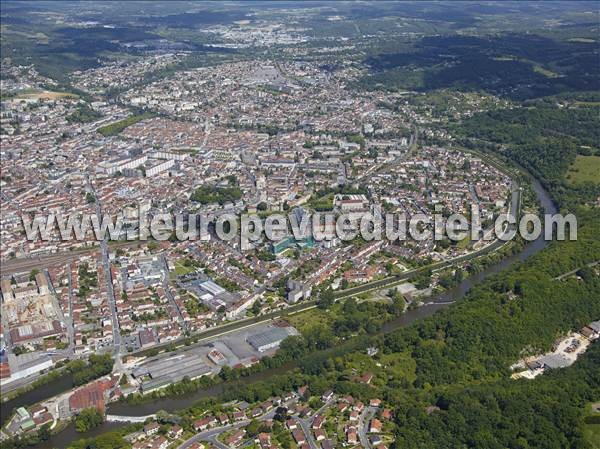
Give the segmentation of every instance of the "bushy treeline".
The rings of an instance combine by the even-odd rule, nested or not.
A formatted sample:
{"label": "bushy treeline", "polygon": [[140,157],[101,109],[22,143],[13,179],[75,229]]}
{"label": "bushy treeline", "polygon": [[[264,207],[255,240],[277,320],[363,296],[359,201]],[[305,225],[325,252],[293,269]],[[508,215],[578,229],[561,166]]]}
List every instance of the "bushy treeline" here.
{"label": "bushy treeline", "polygon": [[144,112],[146,113],[135,114],[128,117],[124,119],[101,127],[96,130],[105,137],[114,136],[118,134],[126,128],[145,119],[150,118],[154,116],[154,114],[149,112]]}
{"label": "bushy treeline", "polygon": [[111,373],[113,368],[114,360],[110,354],[105,354],[101,355],[97,354],[91,354],[87,361],[83,360],[77,360],[70,362],[67,366],[67,370],[73,375],[73,382],[75,386],[82,385],[90,381]]}
{"label": "bushy treeline", "polygon": [[92,122],[99,119],[103,115],[98,112],[94,110],[86,104],[80,104],[74,112],[65,117],[67,121],[73,123],[87,123]]}

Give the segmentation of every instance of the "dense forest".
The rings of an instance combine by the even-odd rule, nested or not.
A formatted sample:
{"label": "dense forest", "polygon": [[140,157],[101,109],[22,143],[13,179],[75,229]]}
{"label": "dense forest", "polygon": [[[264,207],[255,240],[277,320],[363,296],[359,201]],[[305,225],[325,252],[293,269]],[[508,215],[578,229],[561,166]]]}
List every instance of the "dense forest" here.
{"label": "dense forest", "polygon": [[575,186],[567,182],[565,175],[570,165],[574,162],[577,155],[600,155],[600,130],[598,126],[600,107],[595,102],[589,101],[590,106],[562,107],[544,102],[534,102],[523,108],[504,109],[477,114],[454,128],[456,133],[464,138],[462,142],[466,147],[478,148],[483,143],[491,142],[496,145],[496,149],[522,165],[541,181],[550,192],[560,207],[574,207],[579,204],[596,200],[600,194],[600,181],[594,184],[590,182]]}
{"label": "dense forest", "polygon": [[453,88],[466,91],[484,91],[516,100],[524,100],[557,94],[563,92],[600,90],[600,81],[597,76],[597,44],[588,42],[557,39],[529,33],[507,33],[502,35],[463,36],[454,34],[424,37],[410,47],[398,44],[399,52],[388,51],[372,54],[365,59],[365,63],[371,68],[371,72],[361,80],[360,85],[367,88],[382,87],[398,90],[404,89],[426,91],[444,88]]}
{"label": "dense forest", "polygon": [[436,411],[428,415],[419,403],[409,399],[400,401],[395,416],[398,427],[396,447],[409,448],[435,447],[452,449],[462,447],[485,448],[564,448],[575,449],[588,447],[582,437],[580,427],[581,413],[586,402],[597,400],[600,394],[600,346],[594,345],[583,359],[571,368],[548,373],[534,381],[514,381],[506,379],[491,383],[485,382],[466,386],[459,384],[449,388],[435,398]]}

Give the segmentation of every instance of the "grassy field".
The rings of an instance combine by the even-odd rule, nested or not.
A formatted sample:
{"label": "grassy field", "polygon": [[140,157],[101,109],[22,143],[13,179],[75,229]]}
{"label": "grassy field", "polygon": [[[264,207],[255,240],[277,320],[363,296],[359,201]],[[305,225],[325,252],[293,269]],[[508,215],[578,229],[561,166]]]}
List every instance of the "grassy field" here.
{"label": "grassy field", "polygon": [[468,235],[463,239],[459,241],[456,245],[456,248],[462,250],[466,250],[472,242],[470,235]]}
{"label": "grassy field", "polygon": [[572,184],[576,184],[586,182],[592,182],[596,184],[600,184],[600,156],[586,156],[578,155],[575,161],[568,170],[567,178]]}
{"label": "grassy field", "polygon": [[75,99],[79,97],[75,94],[64,92],[56,92],[44,90],[27,89],[17,94],[14,98],[17,99],[24,99],[47,100],[55,100],[65,98],[70,98]]}
{"label": "grassy field", "polygon": [[178,276],[182,276],[197,271],[197,266],[188,266],[184,264],[184,259],[181,259],[174,262],[174,269],[169,272],[169,280],[174,281]]}
{"label": "grassy field", "polygon": [[291,325],[297,328],[302,333],[310,332],[310,329],[321,326],[325,326],[326,327],[331,325],[331,318],[325,311],[315,308],[288,316],[287,319]]}
{"label": "grassy field", "polygon": [[176,261],[174,265],[175,265],[175,269],[174,271],[176,276],[180,276],[183,275],[196,271],[196,268],[192,266],[186,266],[181,262],[183,261]]}
{"label": "grassy field", "polygon": [[537,64],[533,66],[534,71],[543,75],[549,78],[556,78],[560,77],[560,75],[545,68]]}
{"label": "grassy field", "polygon": [[391,354],[381,354],[373,358],[364,353],[354,353],[346,357],[346,365],[352,372],[361,373],[365,373],[369,372],[375,375],[374,384],[379,384],[383,385],[390,380],[399,380],[403,379],[408,383],[414,382],[416,378],[416,362],[412,358],[409,352],[402,352]]}
{"label": "grassy field", "polygon": [[590,38],[577,37],[575,38],[568,39],[569,42],[586,43],[593,43],[597,40]]}

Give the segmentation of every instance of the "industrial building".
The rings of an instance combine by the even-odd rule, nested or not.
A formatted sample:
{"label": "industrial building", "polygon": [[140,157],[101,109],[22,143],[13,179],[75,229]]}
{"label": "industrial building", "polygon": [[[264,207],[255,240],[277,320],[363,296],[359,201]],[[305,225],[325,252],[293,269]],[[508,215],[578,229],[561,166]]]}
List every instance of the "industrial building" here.
{"label": "industrial building", "polygon": [[247,337],[246,341],[257,351],[262,353],[270,349],[276,348],[287,336],[297,335],[297,331],[292,327],[286,327],[270,326],[265,330]]}
{"label": "industrial building", "polygon": [[27,353],[17,356],[5,353],[5,355],[2,359],[5,366],[8,367],[8,376],[3,377],[3,385],[44,371],[49,369],[55,364],[49,355],[41,355],[33,353]]}
{"label": "industrial building", "polygon": [[202,289],[208,292],[214,296],[221,294],[226,292],[226,290],[211,280],[209,280],[199,285]]}
{"label": "industrial building", "polygon": [[135,369],[132,373],[133,377],[141,381],[141,390],[144,393],[163,388],[169,385],[181,381],[185,376],[192,380],[199,377],[210,374],[212,371],[196,353],[192,352],[188,353],[178,354],[165,358],[156,358],[147,362]]}

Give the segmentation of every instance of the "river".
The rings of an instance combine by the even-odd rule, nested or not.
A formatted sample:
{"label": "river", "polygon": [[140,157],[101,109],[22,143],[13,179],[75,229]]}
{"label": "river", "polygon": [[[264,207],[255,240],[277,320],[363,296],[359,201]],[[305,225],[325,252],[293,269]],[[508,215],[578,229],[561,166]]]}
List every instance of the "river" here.
{"label": "river", "polygon": [[[408,310],[401,316],[383,325],[382,332],[387,333],[408,325],[416,320],[424,318],[460,299],[474,286],[480,283],[488,277],[541,251],[549,243],[543,239],[543,233],[538,239],[526,245],[521,252],[508,257],[478,273],[467,278],[454,288],[435,296],[425,305],[416,309]],[[161,399],[157,401],[136,405],[132,405],[125,403],[113,403],[108,408],[108,413],[117,415],[134,416],[140,416],[152,414],[159,410],[163,410],[171,412],[189,407],[199,400],[204,398],[220,395],[229,384],[225,383],[212,386],[183,397]],[[102,433],[122,427],[123,423],[104,423],[99,427],[87,433],[76,433],[72,424],[45,443],[33,447],[39,449],[65,448],[76,439],[96,436]],[[3,420],[5,411],[9,413],[14,406],[29,405],[53,396],[65,390],[62,379],[51,384],[45,385],[14,400],[2,405]],[[543,209],[545,214],[556,214],[557,210],[548,193],[535,178],[531,178],[533,188]],[[266,370],[252,375],[242,380],[246,383],[264,380],[292,369],[296,365],[292,363],[275,369]]]}

